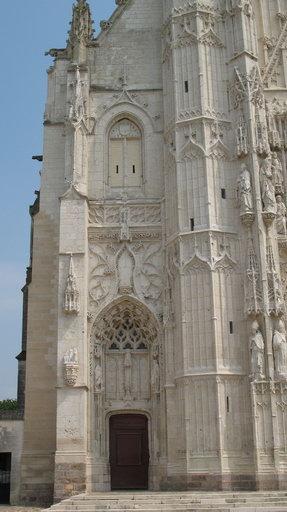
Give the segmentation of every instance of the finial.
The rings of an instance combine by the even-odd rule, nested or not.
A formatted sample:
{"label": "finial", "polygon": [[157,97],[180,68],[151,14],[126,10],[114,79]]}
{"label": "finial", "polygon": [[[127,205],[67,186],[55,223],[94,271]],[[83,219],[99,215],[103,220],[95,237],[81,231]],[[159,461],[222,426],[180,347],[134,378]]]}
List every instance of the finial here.
{"label": "finial", "polygon": [[77,3],[73,5],[73,16],[71,24],[71,28],[69,32],[68,47],[71,51],[73,60],[77,62],[82,62],[86,60],[86,48],[88,44],[92,41],[94,32],[93,27],[93,23],[90,9],[89,5],[86,0],[77,0]]}

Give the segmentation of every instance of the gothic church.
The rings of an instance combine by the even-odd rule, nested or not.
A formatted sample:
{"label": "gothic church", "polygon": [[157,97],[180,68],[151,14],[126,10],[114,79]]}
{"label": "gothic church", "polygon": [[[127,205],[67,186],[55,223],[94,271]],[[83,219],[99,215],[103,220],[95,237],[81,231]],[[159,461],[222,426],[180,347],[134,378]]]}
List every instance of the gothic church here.
{"label": "gothic church", "polygon": [[227,490],[284,489],[287,485],[287,231],[286,227],[287,153],[287,0],[116,0],[117,7],[109,20],[101,21],[101,32],[95,38],[90,7],[86,0],[76,0],[66,48],[49,50],[54,62],[48,71],[48,93],[44,122],[43,168],[40,194],[32,210],[32,243],[31,264],[24,294],[25,346],[18,365],[25,377],[25,414],[13,422],[0,418],[0,450],[14,438],[15,464],[11,489],[15,500],[52,502],[83,492],[129,489],[170,490]]}

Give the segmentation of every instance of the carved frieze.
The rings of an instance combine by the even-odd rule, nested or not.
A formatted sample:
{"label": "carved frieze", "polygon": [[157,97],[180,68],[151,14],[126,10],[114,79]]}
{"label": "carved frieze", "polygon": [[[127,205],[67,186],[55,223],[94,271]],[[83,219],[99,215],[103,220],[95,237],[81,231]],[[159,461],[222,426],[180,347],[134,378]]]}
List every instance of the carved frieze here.
{"label": "carved frieze", "polygon": [[114,205],[104,205],[100,203],[92,203],[91,201],[89,211],[89,221],[91,225],[97,225],[101,226],[112,225],[117,225],[121,224],[121,214],[123,207],[127,213],[128,211],[129,226],[145,225],[155,225],[161,223],[161,204],[141,205],[142,204],[134,205]]}

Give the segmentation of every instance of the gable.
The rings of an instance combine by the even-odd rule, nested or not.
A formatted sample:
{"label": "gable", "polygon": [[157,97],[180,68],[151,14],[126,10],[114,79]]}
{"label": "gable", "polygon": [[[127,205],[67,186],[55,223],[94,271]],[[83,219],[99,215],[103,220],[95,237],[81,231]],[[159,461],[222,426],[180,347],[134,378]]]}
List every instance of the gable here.
{"label": "gable", "polygon": [[107,22],[101,24],[102,30],[97,39],[98,46],[92,50],[94,69],[92,76],[92,82],[94,86],[101,88],[117,89],[122,85],[123,69],[125,64],[128,87],[133,89],[162,88],[162,52],[161,39],[162,17],[162,0],[128,0],[125,5],[119,6]]}

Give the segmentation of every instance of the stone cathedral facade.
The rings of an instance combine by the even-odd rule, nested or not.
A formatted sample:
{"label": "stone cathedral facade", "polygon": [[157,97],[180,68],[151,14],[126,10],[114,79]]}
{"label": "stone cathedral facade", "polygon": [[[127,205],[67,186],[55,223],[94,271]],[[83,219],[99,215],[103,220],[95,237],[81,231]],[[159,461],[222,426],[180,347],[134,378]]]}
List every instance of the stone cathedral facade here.
{"label": "stone cathedral facade", "polygon": [[[116,0],[117,8],[108,21],[101,21],[101,33],[94,38],[90,8],[86,0],[76,0],[66,49],[49,50],[55,60],[48,72],[48,97],[45,111],[43,165],[39,205],[33,217],[32,266],[28,302],[25,417],[19,494],[21,501],[62,499],[75,493],[125,488],[218,490],[243,489],[282,489],[287,487],[287,232],[286,228],[287,154],[287,0]],[[138,457],[143,474],[135,484],[135,469],[130,474],[126,467],[137,466],[132,457]],[[122,482],[117,463],[125,470],[126,482]]]}

